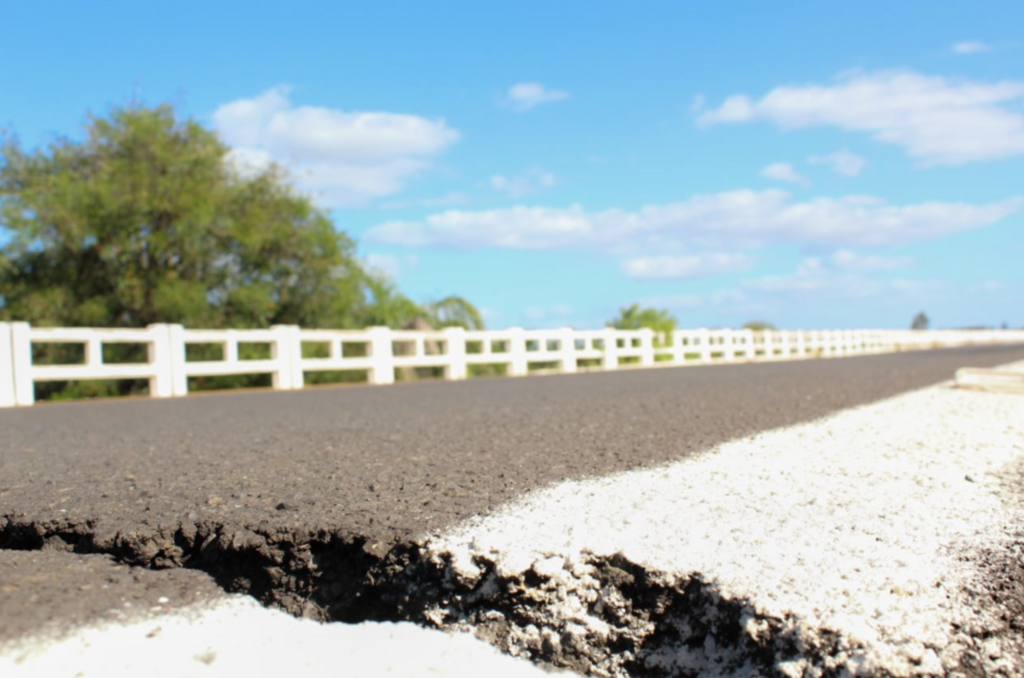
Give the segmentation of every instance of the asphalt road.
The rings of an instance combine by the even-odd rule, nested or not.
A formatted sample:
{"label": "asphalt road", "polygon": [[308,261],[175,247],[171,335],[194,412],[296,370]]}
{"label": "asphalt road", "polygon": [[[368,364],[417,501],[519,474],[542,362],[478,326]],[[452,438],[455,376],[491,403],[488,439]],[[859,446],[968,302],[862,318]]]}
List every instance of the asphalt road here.
{"label": "asphalt road", "polygon": [[[218,535],[218,549],[263,551],[329,537],[358,541],[366,552],[379,556],[395,546],[488,510],[531,489],[566,479],[600,475],[656,464],[702,451],[734,438],[802,422],[951,378],[959,366],[987,367],[1024,359],[1024,346],[981,347],[823,360],[657,369],[515,379],[502,378],[297,391],[201,395],[181,399],[83,402],[0,410],[0,548],[108,553],[130,564],[160,568],[186,565]],[[41,604],[14,601],[13,566],[0,562],[0,638],[23,632],[45,618],[66,613],[58,608],[62,590],[79,602],[91,598],[97,610],[111,605],[112,591],[93,587],[89,568],[38,566],[51,575],[54,594]],[[247,579],[240,574],[235,588],[245,590]],[[300,612],[294,601],[281,606]]]}

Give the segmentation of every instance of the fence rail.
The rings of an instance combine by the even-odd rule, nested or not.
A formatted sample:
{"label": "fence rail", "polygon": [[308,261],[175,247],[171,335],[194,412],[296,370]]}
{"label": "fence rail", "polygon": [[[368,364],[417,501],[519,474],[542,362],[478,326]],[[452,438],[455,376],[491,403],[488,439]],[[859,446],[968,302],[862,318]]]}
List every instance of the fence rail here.
{"label": "fence rail", "polygon": [[[431,367],[443,369],[445,379],[464,379],[473,365],[504,365],[507,376],[522,376],[541,366],[563,372],[590,370],[829,357],[986,343],[1024,343],[1024,330],[937,330],[933,331],[855,330],[772,331],[687,329],[656,335],[652,330],[579,329],[466,331],[458,327],[426,332],[373,327],[362,330],[310,330],[283,325],[251,330],[196,330],[173,324],[155,324],[143,329],[83,328],[35,328],[24,322],[0,323],[0,407],[33,405],[35,382],[116,379],[148,379],[151,397],[186,396],[189,377],[270,374],[274,389],[300,389],[311,371],[365,370],[369,384],[393,384],[396,369]],[[33,345],[69,342],[83,346],[84,360],[75,364],[34,364]],[[146,345],[146,363],[104,363],[103,345],[116,343]],[[187,345],[219,345],[221,358],[209,360],[189,359]],[[267,357],[248,359],[240,357],[240,345],[261,344]]]}

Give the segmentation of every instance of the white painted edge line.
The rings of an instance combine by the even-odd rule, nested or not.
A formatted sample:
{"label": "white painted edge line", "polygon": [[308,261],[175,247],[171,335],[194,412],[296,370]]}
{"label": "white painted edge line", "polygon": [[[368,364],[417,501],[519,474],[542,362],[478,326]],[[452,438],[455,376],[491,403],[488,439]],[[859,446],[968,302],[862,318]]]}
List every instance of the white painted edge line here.
{"label": "white painted edge line", "polygon": [[[973,640],[962,631],[992,610],[976,610],[960,594],[982,577],[975,555],[984,551],[1005,549],[1021,525],[1022,488],[1005,480],[1024,459],[1024,399],[1016,395],[957,390],[946,383],[837,413],[821,420],[726,443],[710,452],[654,469],[559,485],[530,494],[488,516],[475,518],[427,544],[439,558],[450,559],[461,576],[470,581],[481,574],[481,564],[490,563],[500,576],[556,570],[568,573],[589,554],[608,557],[618,554],[666,577],[699,574],[725,599],[747,601],[753,612],[776,618],[798,618],[801,632],[810,642],[827,628],[843,634],[852,650],[829,667],[856,675],[883,669],[897,675],[944,673]],[[660,663],[711,676],[724,659],[711,649],[678,652]],[[586,621],[586,613],[567,605],[550,613]],[[1006,657],[985,667],[995,670],[1013,659]],[[1024,362],[1003,369],[1024,371]]]}
{"label": "white painted edge line", "polygon": [[184,678],[297,675],[306,678],[333,678],[375,676],[437,676],[443,678],[537,678],[550,675],[526,660],[512,658],[468,634],[431,630],[409,623],[325,624],[306,619],[297,619],[281,611],[264,607],[248,596],[227,595],[217,600],[123,624],[108,623],[82,628],[56,642],[42,638],[26,639],[8,646],[0,655],[0,674],[6,678],[47,678],[66,675],[87,678],[134,678],[141,676]]}

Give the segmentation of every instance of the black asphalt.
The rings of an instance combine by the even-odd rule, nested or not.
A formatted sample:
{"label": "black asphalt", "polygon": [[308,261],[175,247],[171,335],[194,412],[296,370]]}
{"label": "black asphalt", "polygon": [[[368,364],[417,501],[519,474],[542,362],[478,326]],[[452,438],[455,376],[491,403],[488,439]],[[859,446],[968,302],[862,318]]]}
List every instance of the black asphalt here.
{"label": "black asphalt", "polygon": [[0,642],[28,634],[51,631],[55,636],[75,626],[100,622],[132,621],[156,612],[172,612],[192,604],[221,597],[224,592],[210,576],[200,571],[183,568],[156,570],[119,564],[109,556],[98,554],[77,554],[54,551],[22,551],[0,550]]}
{"label": "black asphalt", "polygon": [[[952,378],[958,366],[988,367],[1024,359],[1024,345],[978,347],[847,358],[411,384],[205,395],[180,399],[80,402],[0,410],[0,548],[102,552],[133,564],[159,568],[189,565],[190,550],[210,545],[189,542],[197,530],[225,535],[221,548],[244,547],[248,540],[358,539],[367,553],[383,554],[393,546],[439,530],[545,484],[662,463],[708,449],[730,439],[798,423]],[[4,611],[3,571],[0,567],[0,617]],[[80,584],[69,579],[66,589],[75,596]]]}

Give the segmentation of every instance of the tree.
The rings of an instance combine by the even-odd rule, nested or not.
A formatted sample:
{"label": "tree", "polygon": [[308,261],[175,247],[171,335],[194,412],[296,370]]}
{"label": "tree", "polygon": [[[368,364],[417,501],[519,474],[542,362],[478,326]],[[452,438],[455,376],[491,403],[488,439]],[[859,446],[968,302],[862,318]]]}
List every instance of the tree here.
{"label": "tree", "polygon": [[913,319],[910,328],[913,330],[927,330],[930,325],[929,317],[923,312],[918,312]]}
{"label": "tree", "polygon": [[368,298],[368,302],[364,318],[365,326],[385,326],[393,328],[402,328],[415,318],[425,315],[424,309],[398,291],[394,283],[386,277],[370,273],[366,279]]}
{"label": "tree", "polygon": [[743,329],[755,331],[774,331],[776,328],[771,322],[755,320],[744,323]]}
{"label": "tree", "polygon": [[195,121],[178,121],[171,107],[114,109],[109,118],[88,118],[85,141],[58,140],[47,149],[25,154],[13,139],[6,139],[0,152],[0,225],[12,235],[1,254],[2,316],[45,325],[140,327],[157,321],[207,327],[262,327],[281,322],[316,327],[351,325],[360,315],[365,274],[354,257],[354,242],[334,228],[329,218],[290,186],[281,170],[273,166],[253,177],[242,176],[227,160],[228,148]]}
{"label": "tree", "polygon": [[637,302],[627,307],[620,308],[619,315],[607,322],[607,326],[619,329],[635,329],[648,328],[654,330],[659,343],[663,342],[661,338],[674,331],[677,325],[677,320],[667,310],[641,307]]}
{"label": "tree", "polygon": [[[60,138],[45,148],[28,152],[12,136],[0,139],[0,233],[8,237],[0,245],[0,320],[25,320],[41,326],[143,327],[156,321],[205,328],[258,328],[291,323],[309,328],[354,328],[381,323],[394,327],[425,311],[359,265],[354,241],[336,229],[327,214],[292,186],[286,173],[275,164],[256,172],[240,170],[216,135],[191,119],[179,119],[171,106],[132,106],[113,109],[107,117],[87,117],[82,141]],[[69,346],[37,346],[40,359],[66,356]],[[260,382],[248,378],[226,377],[206,381],[219,386]],[[125,389],[110,382],[97,382],[93,395]],[[142,350],[139,346],[114,347],[125,359]]]}
{"label": "tree", "polygon": [[433,326],[438,328],[449,327],[462,327],[468,330],[483,330],[485,325],[480,312],[470,303],[462,297],[450,296],[440,300],[426,304],[424,308],[426,312],[428,322]]}

